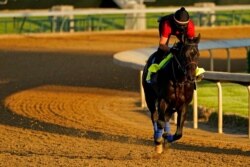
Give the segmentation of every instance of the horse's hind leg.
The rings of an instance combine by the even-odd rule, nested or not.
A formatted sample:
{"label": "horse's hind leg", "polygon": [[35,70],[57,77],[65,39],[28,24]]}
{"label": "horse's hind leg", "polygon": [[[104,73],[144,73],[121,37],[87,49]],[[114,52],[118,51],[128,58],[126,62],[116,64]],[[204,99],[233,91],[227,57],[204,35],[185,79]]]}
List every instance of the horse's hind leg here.
{"label": "horse's hind leg", "polygon": [[[158,129],[157,121],[158,119],[158,112],[156,110],[156,104],[157,96],[151,84],[150,86],[146,81],[147,71],[147,69],[148,64],[144,69],[143,74],[143,80],[142,84],[144,89],[145,98],[147,105],[148,108],[151,114],[151,119],[153,127],[154,134],[153,136],[155,144],[157,144],[160,142],[157,140],[158,136],[161,136],[161,132]],[[148,61],[151,62],[151,61],[152,60]],[[151,57],[150,60],[152,57],[151,55]]]}
{"label": "horse's hind leg", "polygon": [[151,114],[151,118],[153,126],[154,130],[153,128],[154,133],[153,135],[155,146],[155,151],[160,154],[161,153],[163,152],[163,141],[164,141],[162,136],[163,134],[163,130],[159,124],[158,122],[159,116],[157,110],[156,111],[154,107],[154,110],[150,110],[152,111]]}
{"label": "horse's hind leg", "polygon": [[143,83],[144,92],[145,96],[145,100],[148,108],[151,114],[151,119],[153,123],[155,119],[156,120],[158,119],[158,115],[156,111],[156,105],[155,107],[156,101],[156,94],[154,92],[153,88],[149,86],[146,82],[145,80]]}
{"label": "horse's hind leg", "polygon": [[146,101],[149,109],[151,113],[151,119],[153,126],[153,130],[154,134],[153,135],[155,146],[155,151],[160,154],[161,153],[163,152],[163,140],[162,136],[163,132],[163,129],[161,129],[157,122],[158,122],[158,120],[159,116],[155,106],[156,99],[152,99],[152,98],[151,96],[151,100],[150,100],[146,98]]}
{"label": "horse's hind leg", "polygon": [[157,153],[162,153],[163,149],[162,145],[163,141],[162,134],[163,134],[163,130],[159,124],[158,125],[159,114],[158,116],[158,111],[156,109],[156,103],[157,99],[156,95],[152,89],[151,87],[147,87],[147,85],[144,85],[145,95],[145,101],[146,99],[147,106],[151,114],[151,120],[153,125],[153,129],[154,135],[153,133],[154,142],[156,147],[155,148]]}
{"label": "horse's hind leg", "polygon": [[158,111],[157,113],[156,106],[156,96],[153,95],[155,94],[145,94],[145,97],[148,108],[151,114],[151,119],[153,127],[154,133],[154,140],[155,144],[160,144],[161,142],[162,131],[163,130],[159,129],[159,126],[157,122],[159,118]]}
{"label": "horse's hind leg", "polygon": [[164,145],[165,147],[165,142],[169,140],[169,138],[173,138],[172,137],[170,130],[170,120],[174,111],[173,109],[170,109],[168,103],[167,103],[164,101],[166,100],[162,101],[161,108],[162,111],[165,111],[161,113],[164,114],[160,116],[160,119],[162,123],[161,123],[164,130],[163,135],[162,133],[162,137],[166,140],[164,140]]}

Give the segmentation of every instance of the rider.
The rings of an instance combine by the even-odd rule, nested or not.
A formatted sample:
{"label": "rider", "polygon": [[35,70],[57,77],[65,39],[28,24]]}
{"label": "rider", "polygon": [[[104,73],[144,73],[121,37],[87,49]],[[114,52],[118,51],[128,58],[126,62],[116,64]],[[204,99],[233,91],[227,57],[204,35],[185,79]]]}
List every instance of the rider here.
{"label": "rider", "polygon": [[[192,20],[190,19],[189,14],[184,7],[182,7],[173,14],[167,15],[159,19],[159,33],[160,37],[159,46],[157,52],[152,56],[154,57],[153,64],[149,67],[148,72],[147,79],[146,77],[147,82],[151,83],[151,82],[155,83],[157,79],[157,75],[153,75],[151,74],[156,74],[158,70],[172,58],[172,57],[171,53],[170,55],[171,49],[174,50],[175,48],[170,48],[168,45],[171,34],[172,35],[176,36],[180,42],[183,42],[183,35],[190,39],[194,38],[195,36],[195,26]],[[197,67],[196,71],[196,75],[198,78],[201,77],[204,72],[205,72],[203,68],[199,68]]]}

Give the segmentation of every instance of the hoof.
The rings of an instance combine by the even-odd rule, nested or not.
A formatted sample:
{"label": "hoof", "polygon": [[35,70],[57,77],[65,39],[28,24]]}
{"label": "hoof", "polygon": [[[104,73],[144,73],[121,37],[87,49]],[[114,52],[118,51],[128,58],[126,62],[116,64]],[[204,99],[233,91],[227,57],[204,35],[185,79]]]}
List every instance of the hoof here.
{"label": "hoof", "polygon": [[157,129],[154,133],[154,140],[156,145],[161,144],[163,143],[164,139],[162,135],[163,133],[163,129]]}
{"label": "hoof", "polygon": [[155,148],[156,153],[161,154],[163,151],[163,144],[158,144],[160,145],[156,145]]}
{"label": "hoof", "polygon": [[164,140],[163,147],[164,150],[166,150],[170,148],[171,143],[170,143],[166,140]]}
{"label": "hoof", "polygon": [[159,138],[155,138],[155,143],[156,145],[161,144],[164,142],[164,138],[162,137],[157,137]]}

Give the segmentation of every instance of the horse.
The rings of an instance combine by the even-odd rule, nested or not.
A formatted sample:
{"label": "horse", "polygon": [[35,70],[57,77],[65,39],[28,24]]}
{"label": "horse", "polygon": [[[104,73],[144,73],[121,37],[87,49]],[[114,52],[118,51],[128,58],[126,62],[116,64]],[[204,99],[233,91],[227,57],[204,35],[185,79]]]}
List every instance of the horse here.
{"label": "horse", "polygon": [[[171,143],[178,140],[182,137],[183,128],[187,113],[188,106],[192,100],[193,96],[193,93],[196,88],[196,69],[198,66],[198,61],[199,55],[198,44],[200,40],[200,34],[192,39],[185,39],[184,42],[179,42],[177,46],[175,45],[177,48],[173,54],[172,52],[172,57],[165,67],[161,69],[157,72],[157,81],[155,85],[147,82],[146,80],[148,69],[152,63],[153,55],[150,56],[143,70],[142,83],[144,91],[146,103],[149,110],[151,114],[151,120],[153,125],[154,133],[154,141],[156,148],[156,152],[162,153],[165,142]],[[177,112],[177,125],[175,134],[173,136],[170,132],[170,122],[171,117],[174,112]]]}

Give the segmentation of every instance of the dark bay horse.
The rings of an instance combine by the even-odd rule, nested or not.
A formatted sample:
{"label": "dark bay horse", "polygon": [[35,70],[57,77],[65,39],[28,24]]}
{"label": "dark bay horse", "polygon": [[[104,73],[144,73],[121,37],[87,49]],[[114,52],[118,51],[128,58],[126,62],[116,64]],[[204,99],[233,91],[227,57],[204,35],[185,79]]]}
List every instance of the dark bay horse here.
{"label": "dark bay horse", "polygon": [[[157,83],[158,84],[154,85],[147,83],[146,79],[148,68],[152,63],[152,55],[148,60],[143,73],[143,85],[145,96],[146,101],[148,108],[151,113],[151,119],[153,124],[154,130],[154,141],[156,145],[156,148],[162,147],[163,143],[166,141],[170,143],[177,140],[181,138],[185,119],[186,119],[187,109],[189,104],[192,100],[193,96],[193,92],[195,88],[195,81],[196,77],[195,72],[198,64],[199,52],[198,48],[198,44],[200,40],[200,34],[191,40],[187,39],[182,43],[177,44],[178,50],[171,54],[174,56],[172,57],[166,66],[158,71]],[[175,134],[173,135],[170,134],[170,126],[169,122],[171,117],[174,112],[177,112],[177,128]],[[159,151],[155,150],[160,154],[162,150]]]}

